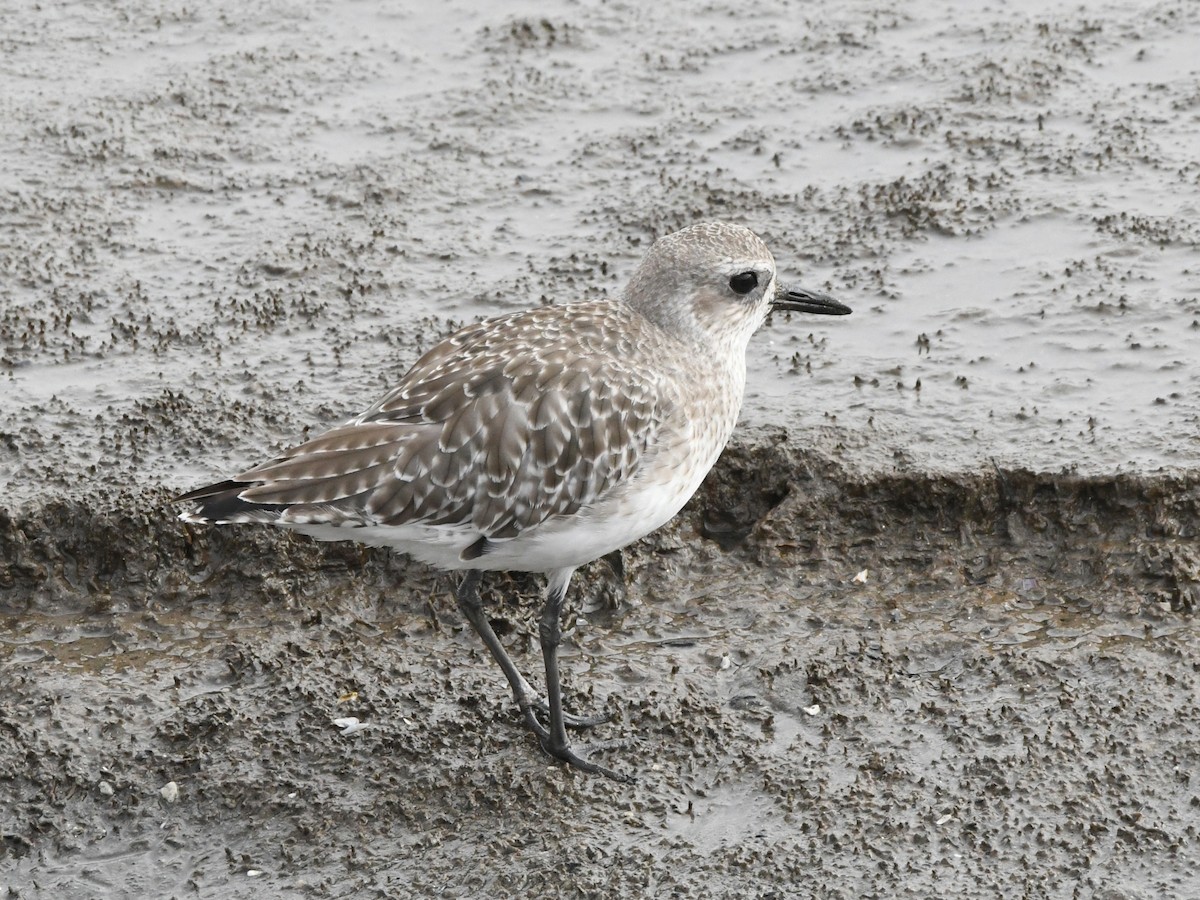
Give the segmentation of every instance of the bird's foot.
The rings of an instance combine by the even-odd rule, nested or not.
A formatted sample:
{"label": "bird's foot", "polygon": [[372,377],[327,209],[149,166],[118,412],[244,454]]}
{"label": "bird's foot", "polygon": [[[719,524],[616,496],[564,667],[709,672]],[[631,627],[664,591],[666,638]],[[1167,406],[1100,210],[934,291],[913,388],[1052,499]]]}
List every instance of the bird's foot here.
{"label": "bird's foot", "polygon": [[[602,713],[591,715],[575,715],[564,711],[563,716],[565,728],[580,730],[588,729],[611,721],[612,713]],[[543,720],[549,719],[550,713],[549,704],[544,700],[538,698],[533,705]]]}
{"label": "bird's foot", "polygon": [[[537,737],[542,748],[550,755],[583,771],[604,776],[622,783],[633,783],[636,779],[631,776],[620,773],[585,758],[574,751],[568,742],[556,740],[551,731],[538,718],[535,711],[548,715],[550,707],[542,701],[532,701],[521,706],[523,717],[527,726]],[[564,725],[568,727],[583,728],[595,726],[609,720],[609,715],[583,717],[564,714]],[[617,742],[593,745],[602,748]]]}
{"label": "bird's foot", "polygon": [[544,737],[539,736],[542,747],[547,753],[561,761],[581,770],[589,773],[601,775],[617,782],[630,784],[636,782],[636,778],[626,774],[620,773],[592,761],[578,754],[566,743],[558,744],[548,735]]}
{"label": "bird's foot", "polygon": [[[528,699],[519,699],[518,704],[527,726],[540,737],[544,737],[546,730],[544,723],[550,720],[550,707],[545,699],[533,697]],[[563,711],[564,726],[569,729],[580,730],[592,728],[611,721],[613,717],[611,713],[602,713],[591,715],[576,715]]]}

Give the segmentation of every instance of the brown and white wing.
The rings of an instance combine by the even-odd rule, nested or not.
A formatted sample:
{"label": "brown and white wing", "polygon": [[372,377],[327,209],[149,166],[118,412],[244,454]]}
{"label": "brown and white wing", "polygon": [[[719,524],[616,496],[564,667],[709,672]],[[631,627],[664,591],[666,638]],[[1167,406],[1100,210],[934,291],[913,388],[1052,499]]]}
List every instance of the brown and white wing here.
{"label": "brown and white wing", "polygon": [[398,525],[413,524],[463,526],[489,540],[511,539],[558,515],[569,515],[597,501],[635,474],[670,406],[653,374],[610,354],[580,352],[580,334],[558,335],[555,314],[540,310],[462,330],[426,353],[388,396],[353,421],[291,449],[280,458],[247,471],[227,482],[180,497],[198,504],[190,518],[203,521],[277,520],[288,524]]}

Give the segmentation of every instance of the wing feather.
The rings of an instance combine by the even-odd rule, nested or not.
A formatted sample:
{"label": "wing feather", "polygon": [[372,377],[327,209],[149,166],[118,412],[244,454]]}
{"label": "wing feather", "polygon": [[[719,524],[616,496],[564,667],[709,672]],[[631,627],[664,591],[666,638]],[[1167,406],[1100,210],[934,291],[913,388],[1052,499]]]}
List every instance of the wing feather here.
{"label": "wing feather", "polygon": [[[603,499],[610,491],[635,476],[674,405],[655,369],[644,362],[650,355],[598,353],[611,344],[613,331],[643,327],[635,314],[609,303],[538,309],[464,328],[427,352],[388,395],[351,422],[302,443],[279,458],[241,473],[220,496],[263,509],[258,514],[308,522],[402,525],[410,523],[467,526],[489,541],[513,538],[557,516],[570,515]],[[201,518],[207,493],[194,491]]]}

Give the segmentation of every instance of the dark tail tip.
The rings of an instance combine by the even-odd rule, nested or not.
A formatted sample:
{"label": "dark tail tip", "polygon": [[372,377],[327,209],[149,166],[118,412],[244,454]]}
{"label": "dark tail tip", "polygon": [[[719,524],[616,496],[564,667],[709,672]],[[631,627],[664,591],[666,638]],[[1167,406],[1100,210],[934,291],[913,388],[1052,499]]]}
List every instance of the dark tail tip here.
{"label": "dark tail tip", "polygon": [[288,507],[284,504],[271,504],[255,503],[241,499],[240,494],[255,483],[229,480],[190,491],[173,498],[172,502],[192,506],[180,516],[186,521],[207,524],[246,521],[261,521],[275,517]]}

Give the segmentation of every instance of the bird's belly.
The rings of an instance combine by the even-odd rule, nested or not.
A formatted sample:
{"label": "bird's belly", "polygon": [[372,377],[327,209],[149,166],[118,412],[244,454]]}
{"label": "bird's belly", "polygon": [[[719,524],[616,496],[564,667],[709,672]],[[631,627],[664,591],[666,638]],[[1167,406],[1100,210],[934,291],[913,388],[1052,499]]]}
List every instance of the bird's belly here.
{"label": "bird's belly", "polygon": [[654,484],[630,492],[624,497],[546,524],[531,532],[509,541],[500,542],[477,562],[485,563],[487,569],[538,571],[575,567],[599,558],[652,532],[673,518],[695,491],[695,485]]}

